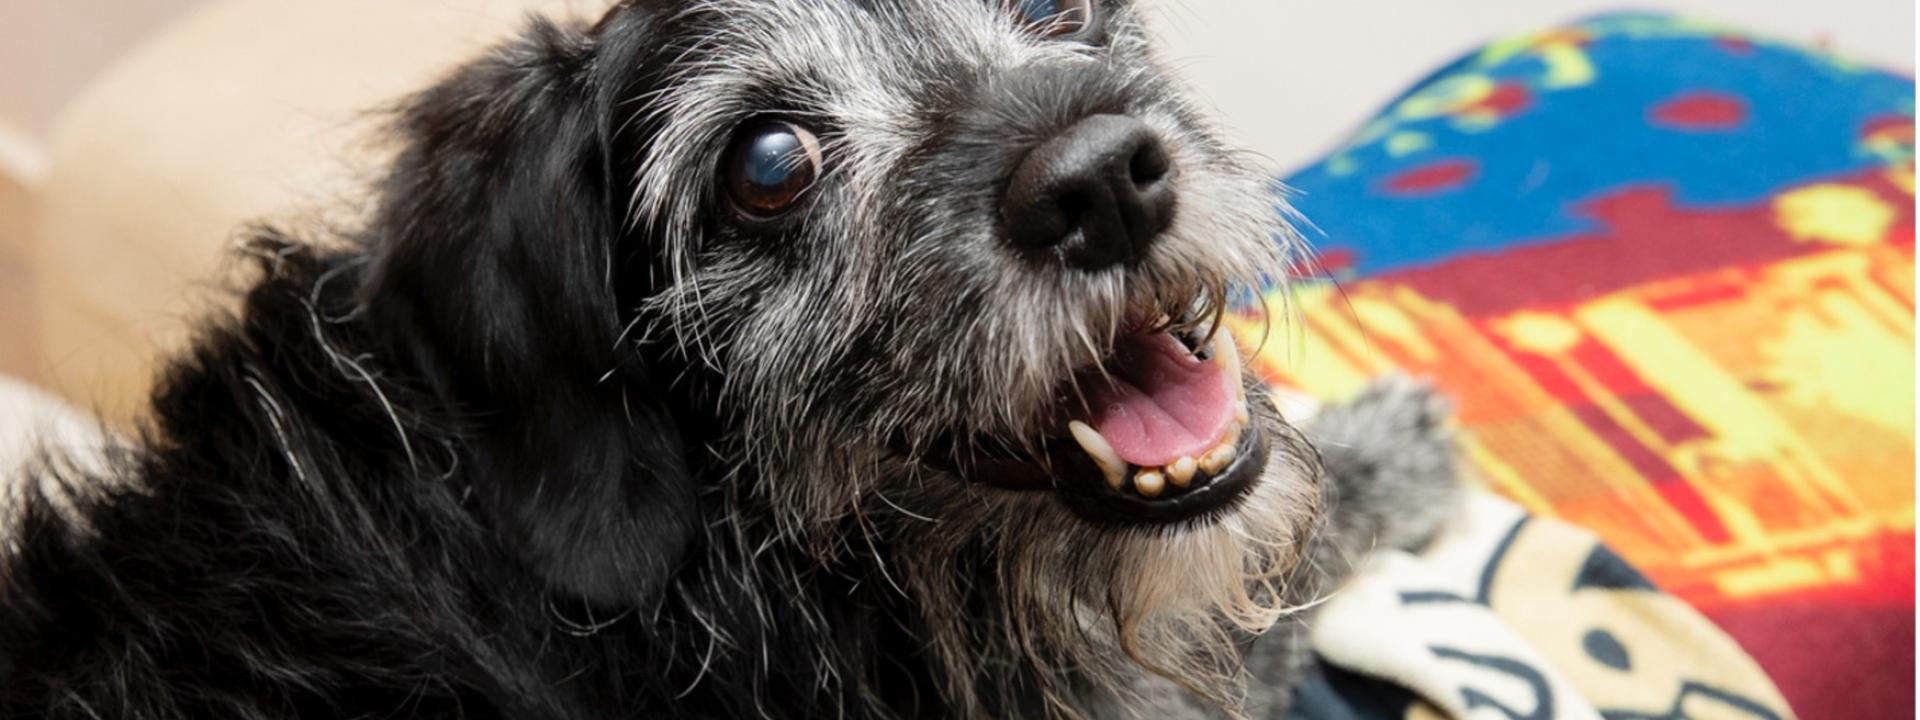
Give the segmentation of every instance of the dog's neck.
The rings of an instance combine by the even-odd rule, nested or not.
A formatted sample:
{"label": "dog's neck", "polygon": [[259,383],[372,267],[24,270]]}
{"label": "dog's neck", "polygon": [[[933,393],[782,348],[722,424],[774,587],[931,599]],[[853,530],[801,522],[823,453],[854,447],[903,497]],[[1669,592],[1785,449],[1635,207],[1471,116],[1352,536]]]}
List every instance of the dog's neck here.
{"label": "dog's neck", "polygon": [[[690,708],[720,709],[722,715],[770,712],[776,716],[891,714],[902,717],[940,717],[945,694],[915,606],[887,573],[888,558],[849,519],[844,527],[815,529],[821,534],[796,535],[771,523],[743,523],[742,517],[771,518],[776,513],[747,511],[755,483],[780,482],[724,448],[739,432],[718,405],[724,379],[703,363],[689,361],[667,349],[639,346],[634,350],[652,367],[672,367],[671,380],[655,389],[688,452],[687,471],[700,487],[692,526],[701,529],[653,595],[611,604],[547,585],[541,572],[524,579],[535,590],[520,602],[540,602],[550,623],[534,632],[568,648],[552,672],[570,674],[601,668],[598,653],[630,658],[638,646],[653,664],[599,682],[609,688],[631,687],[638,680],[666,686]],[[488,421],[448,394],[444,383],[425,376],[399,382],[432,391],[440,411],[425,422],[454,430],[445,436],[466,465],[447,469],[462,494],[483,494],[489,481],[474,425]],[[1018,706],[986,708],[991,714],[1029,714],[1044,705],[1030,678],[1012,666],[1003,671],[993,697]],[[378,331],[368,334],[378,346],[371,352],[393,356],[395,365],[428,374],[434,360],[409,343],[383,343]],[[982,578],[993,572],[988,558],[975,557],[969,573]],[[479,503],[468,503],[483,523],[500,523]],[[369,416],[364,420],[370,428],[381,419]],[[823,556],[823,543],[837,549]]]}

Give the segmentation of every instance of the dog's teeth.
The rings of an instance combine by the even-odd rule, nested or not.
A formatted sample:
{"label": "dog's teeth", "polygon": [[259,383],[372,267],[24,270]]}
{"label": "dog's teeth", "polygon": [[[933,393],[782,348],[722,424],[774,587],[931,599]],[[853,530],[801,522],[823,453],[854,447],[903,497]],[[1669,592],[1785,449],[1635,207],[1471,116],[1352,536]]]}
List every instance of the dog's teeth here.
{"label": "dog's teeth", "polygon": [[1250,423],[1250,412],[1247,400],[1243,397],[1236,401],[1234,409],[1234,420],[1239,424],[1244,426]]}
{"label": "dog's teeth", "polygon": [[1148,498],[1157,497],[1165,490],[1166,478],[1160,471],[1146,470],[1138,473],[1134,478],[1135,489],[1141,495]]}
{"label": "dog's teeth", "polygon": [[1237,451],[1232,445],[1223,443],[1211,451],[1199,461],[1200,468],[1211,475],[1220,473],[1230,466],[1237,455]]}
{"label": "dog's teeth", "polygon": [[1222,331],[1216,334],[1213,343],[1213,351],[1225,371],[1225,375],[1237,399],[1243,403],[1245,399],[1245,389],[1242,376],[1242,368],[1237,346],[1232,340],[1230,332]]}
{"label": "dog's teeth", "polygon": [[1241,436],[1241,427],[1235,426],[1230,428],[1226,436],[1211,450],[1206,453],[1199,461],[1199,467],[1210,475],[1217,474],[1225,470],[1234,460],[1237,456],[1237,446]]}
{"label": "dog's teeth", "polygon": [[1165,467],[1167,479],[1173,486],[1181,488],[1188,487],[1198,469],[1198,462],[1193,457],[1182,457]]}
{"label": "dog's teeth", "polygon": [[1127,465],[1099,432],[1082,421],[1075,420],[1069,422],[1069,430],[1076,441],[1101,469],[1108,484],[1115,490],[1122,490],[1125,486]]}

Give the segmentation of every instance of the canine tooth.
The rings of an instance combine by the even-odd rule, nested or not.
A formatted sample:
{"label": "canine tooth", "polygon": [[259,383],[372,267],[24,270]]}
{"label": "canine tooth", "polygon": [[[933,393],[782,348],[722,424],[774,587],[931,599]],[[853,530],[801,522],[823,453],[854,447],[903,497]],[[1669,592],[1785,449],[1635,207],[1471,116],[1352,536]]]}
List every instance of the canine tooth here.
{"label": "canine tooth", "polygon": [[1250,412],[1248,404],[1244,397],[1236,401],[1234,409],[1234,419],[1238,424],[1243,425],[1250,423]]}
{"label": "canine tooth", "polygon": [[1242,376],[1242,367],[1237,345],[1232,339],[1230,332],[1221,331],[1214,338],[1213,351],[1220,361],[1237,399],[1243,403],[1245,399],[1245,388]]}
{"label": "canine tooth", "polygon": [[1173,486],[1183,488],[1188,487],[1198,469],[1197,461],[1191,457],[1182,457],[1165,467],[1167,479]]}
{"label": "canine tooth", "polygon": [[1111,447],[1102,435],[1096,430],[1082,421],[1075,420],[1069,422],[1069,429],[1075,440],[1101,469],[1108,484],[1115,490],[1124,489],[1127,464]]}
{"label": "canine tooth", "polygon": [[1146,470],[1138,473],[1134,478],[1135,489],[1140,495],[1150,498],[1158,496],[1163,492],[1166,482],[1166,477],[1158,471]]}

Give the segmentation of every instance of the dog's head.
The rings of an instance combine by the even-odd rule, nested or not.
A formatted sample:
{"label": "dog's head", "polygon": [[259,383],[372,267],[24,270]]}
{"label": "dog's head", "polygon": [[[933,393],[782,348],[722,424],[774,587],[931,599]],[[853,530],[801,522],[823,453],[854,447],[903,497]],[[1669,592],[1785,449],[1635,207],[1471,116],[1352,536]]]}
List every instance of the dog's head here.
{"label": "dog's head", "polygon": [[1282,609],[1277,589],[1315,512],[1311,452],[1269,408],[1218,321],[1245,289],[1282,278],[1297,242],[1278,219],[1268,182],[1221,142],[1152,51],[1133,0],[630,0],[589,28],[540,27],[413,101],[401,115],[409,143],[385,192],[367,304],[479,427],[484,498],[555,586],[601,603],[634,603],[668,584],[682,552],[715,519],[749,524],[828,559],[850,551],[882,565],[915,605],[954,702],[973,704],[996,663],[1015,661],[1065,704],[1065,678],[1105,685],[1134,662],[1218,696],[1235,668],[1229,631],[1264,629]]}

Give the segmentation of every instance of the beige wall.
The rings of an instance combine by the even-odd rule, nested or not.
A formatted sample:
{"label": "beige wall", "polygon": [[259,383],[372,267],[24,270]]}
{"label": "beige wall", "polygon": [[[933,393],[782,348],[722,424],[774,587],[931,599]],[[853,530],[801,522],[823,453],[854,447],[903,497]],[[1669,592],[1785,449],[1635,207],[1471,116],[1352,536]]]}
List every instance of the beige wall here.
{"label": "beige wall", "polygon": [[83,84],[160,23],[175,17],[201,0],[0,0],[0,170],[29,170],[36,164],[39,145],[46,139],[59,109],[78,93]]}

